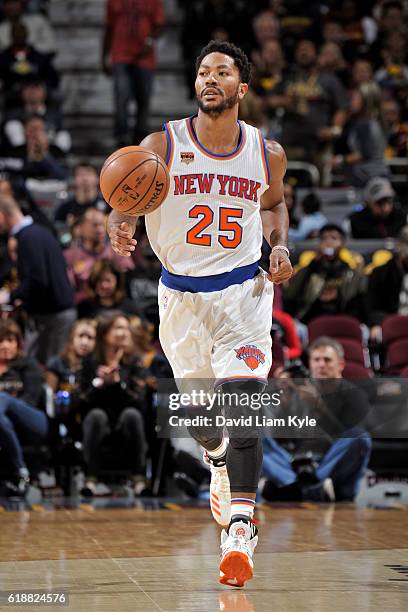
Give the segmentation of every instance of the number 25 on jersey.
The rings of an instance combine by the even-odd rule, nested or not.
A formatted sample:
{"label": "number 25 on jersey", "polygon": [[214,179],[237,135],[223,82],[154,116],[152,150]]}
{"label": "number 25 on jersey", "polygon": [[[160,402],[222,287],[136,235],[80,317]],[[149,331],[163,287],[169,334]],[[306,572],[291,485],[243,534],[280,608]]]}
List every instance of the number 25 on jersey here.
{"label": "number 25 on jersey", "polygon": [[234,249],[241,243],[242,237],[242,227],[236,219],[242,218],[243,214],[243,209],[235,208],[220,207],[218,220],[214,220],[214,212],[209,206],[197,204],[190,209],[189,214],[189,218],[200,219],[187,233],[186,238],[186,243],[194,245],[211,247],[213,238],[212,233],[205,233],[205,230],[215,223],[217,224],[218,241],[225,249]]}

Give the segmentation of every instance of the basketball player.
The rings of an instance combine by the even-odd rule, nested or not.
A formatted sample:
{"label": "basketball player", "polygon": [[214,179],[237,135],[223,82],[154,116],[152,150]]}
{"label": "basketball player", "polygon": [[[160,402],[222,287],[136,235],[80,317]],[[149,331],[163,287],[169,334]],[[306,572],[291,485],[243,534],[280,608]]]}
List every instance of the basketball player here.
{"label": "basketball player", "polygon": [[[283,194],[283,179],[286,169],[286,155],[277,142],[264,142],[259,130],[238,120],[238,105],[247,93],[250,79],[250,65],[244,52],[232,44],[210,41],[197,59],[196,95],[199,109],[195,116],[165,124],[165,131],[147,136],[141,144],[166,160],[172,178],[169,194],[160,208],[146,216],[146,229],[153,249],[164,266],[159,287],[160,340],[176,379],[215,379],[215,388],[240,394],[263,391],[271,364],[271,326],[273,295],[273,283],[282,283],[290,278],[292,270],[287,247],[288,216]],[[240,430],[230,431],[228,447],[219,428],[190,427],[190,433],[205,448],[205,457],[211,468],[210,504],[214,519],[226,528],[221,535],[220,583],[241,587],[253,574],[253,552],[258,540],[257,529],[252,521],[262,461],[262,446],[258,432]],[[137,244],[133,238],[138,218],[112,211],[108,221],[108,231],[114,251],[129,257]],[[263,234],[271,247],[269,275],[258,267]],[[233,415],[234,406],[224,409]]]}

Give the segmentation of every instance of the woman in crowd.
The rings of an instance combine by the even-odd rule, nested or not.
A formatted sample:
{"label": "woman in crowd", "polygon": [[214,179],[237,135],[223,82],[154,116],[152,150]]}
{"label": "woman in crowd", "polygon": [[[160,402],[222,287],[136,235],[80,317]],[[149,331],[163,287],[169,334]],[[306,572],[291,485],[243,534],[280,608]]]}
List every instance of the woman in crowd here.
{"label": "woman in crowd", "polygon": [[114,311],[120,311],[130,315],[137,314],[137,309],[131,299],[126,296],[124,274],[117,269],[111,260],[106,259],[102,259],[95,262],[92,268],[88,283],[90,296],[88,299],[81,301],[78,305],[78,317],[94,318],[102,314]]}
{"label": "woman in crowd", "polygon": [[74,324],[72,328],[66,344],[61,354],[50,358],[47,364],[47,370],[45,375],[46,381],[55,393],[66,383],[75,384],[78,373],[81,369],[83,359],[92,353],[95,347],[96,327],[96,321],[89,319],[79,319]]}
{"label": "woman in crowd", "polygon": [[127,467],[132,473],[135,493],[139,493],[144,485],[146,446],[143,414],[145,406],[145,392],[144,373],[138,358],[134,356],[134,347],[128,317],[120,312],[112,312],[99,319],[96,331],[96,344],[94,354],[85,360],[81,372],[80,385],[83,409],[86,414],[83,423],[83,443],[85,460],[87,465],[87,480],[83,493],[87,495],[95,494],[96,481],[100,468],[103,443],[109,435],[114,434],[119,440]]}
{"label": "woman in crowd", "polygon": [[0,444],[2,460],[7,466],[10,479],[5,482],[5,493],[11,495],[24,495],[28,487],[29,481],[29,473],[24,458],[22,444],[39,444],[45,442],[48,434],[48,420],[46,414],[38,408],[40,403],[43,390],[43,381],[42,374],[39,364],[33,359],[25,356],[23,350],[23,338],[21,330],[14,320],[0,320]]}
{"label": "woman in crowd", "polygon": [[381,93],[376,83],[366,83],[351,92],[350,115],[344,128],[343,133],[336,146],[336,153],[332,163],[333,169],[342,168],[344,172],[345,182],[356,187],[364,187],[371,178],[378,176],[388,176],[389,172],[384,160],[386,141],[383,128],[379,119],[380,115]]}

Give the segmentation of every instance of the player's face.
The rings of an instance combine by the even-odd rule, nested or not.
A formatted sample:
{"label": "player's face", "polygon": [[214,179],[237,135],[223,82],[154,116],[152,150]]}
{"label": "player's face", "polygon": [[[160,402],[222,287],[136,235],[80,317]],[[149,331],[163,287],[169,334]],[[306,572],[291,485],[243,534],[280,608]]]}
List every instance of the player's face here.
{"label": "player's face", "polygon": [[324,346],[312,350],[309,359],[309,366],[311,377],[317,379],[328,379],[341,378],[344,367],[344,360],[342,360],[332,346]]}
{"label": "player's face", "polygon": [[196,95],[199,108],[205,113],[218,115],[226,110],[234,107],[244,96],[248,88],[247,84],[240,83],[240,73],[233,60],[230,56],[217,52],[211,53],[204,58],[199,68],[195,83]]}

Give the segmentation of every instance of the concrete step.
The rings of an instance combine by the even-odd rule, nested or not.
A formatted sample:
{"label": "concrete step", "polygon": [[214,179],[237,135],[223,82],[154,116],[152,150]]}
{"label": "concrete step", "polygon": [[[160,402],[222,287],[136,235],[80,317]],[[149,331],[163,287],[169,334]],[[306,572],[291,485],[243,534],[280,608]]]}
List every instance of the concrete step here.
{"label": "concrete step", "polygon": [[[61,84],[64,114],[77,115],[86,114],[105,115],[113,113],[113,92],[112,81],[102,73],[88,72],[84,71],[79,74],[65,74],[62,79]],[[151,106],[152,115],[165,114],[168,118],[179,117],[191,114],[195,107],[194,103],[188,99],[186,86],[182,75],[167,74],[158,73],[155,78]]]}

